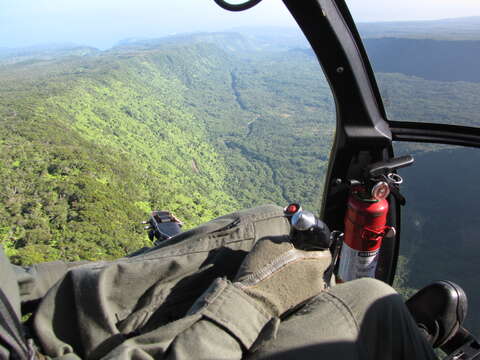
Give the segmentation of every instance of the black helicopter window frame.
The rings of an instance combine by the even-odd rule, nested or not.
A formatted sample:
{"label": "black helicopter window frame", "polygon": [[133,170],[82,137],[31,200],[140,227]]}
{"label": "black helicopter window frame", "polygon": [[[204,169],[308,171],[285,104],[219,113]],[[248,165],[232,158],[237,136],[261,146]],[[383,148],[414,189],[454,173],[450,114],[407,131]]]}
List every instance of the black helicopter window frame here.
{"label": "black helicopter window frame", "polygon": [[[392,121],[388,120],[372,67],[354,21],[344,0],[283,0],[305,35],[317,57],[331,88],[335,100],[337,117],[336,132],[325,183],[322,205],[321,216],[331,228],[342,228],[348,192],[336,189],[337,179],[345,179],[352,174],[352,163],[363,154],[370,162],[384,160],[393,157],[393,141],[402,141],[447,144],[480,148],[480,128],[443,124]],[[383,246],[379,266],[383,269],[379,278],[392,285],[394,279],[398,257],[401,222],[399,205],[395,198],[390,197],[389,224],[397,227],[397,237],[387,247]]]}
{"label": "black helicopter window frame", "polygon": [[[371,65],[354,21],[344,0],[307,0],[301,1],[283,0],[301,28],[317,56],[329,81],[337,103],[338,124],[345,133],[344,140],[360,145],[373,140],[373,147],[385,137],[392,141],[424,142],[456,145],[480,148],[480,128],[475,127],[425,122],[401,121],[389,120],[386,115],[385,109]],[[356,117],[349,116],[352,111],[358,112]],[[338,49],[333,53],[329,53],[332,49]],[[364,104],[359,104],[359,99]]]}

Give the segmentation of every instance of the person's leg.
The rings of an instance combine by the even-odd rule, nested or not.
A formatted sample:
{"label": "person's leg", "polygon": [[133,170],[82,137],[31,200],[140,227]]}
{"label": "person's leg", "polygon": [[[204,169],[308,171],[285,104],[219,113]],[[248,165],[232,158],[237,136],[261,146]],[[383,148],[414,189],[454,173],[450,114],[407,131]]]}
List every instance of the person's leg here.
{"label": "person's leg", "polygon": [[291,228],[280,207],[267,205],[227,215],[180,234],[141,254],[109,262],[100,262],[82,265],[70,270],[66,275],[43,299],[36,314],[34,322],[35,330],[46,354],[52,356],[74,352],[83,357],[100,357],[125,338],[135,334],[148,332],[182,318],[195,301],[211,284],[218,277],[234,278],[242,261],[257,240],[266,237],[287,236]]}
{"label": "person's leg", "polygon": [[402,299],[390,286],[373,279],[362,279],[335,286],[330,290],[323,292],[307,305],[282,322],[275,339],[269,341],[249,357],[249,359],[349,359],[375,360],[386,359],[436,359],[431,347],[419,332]]}

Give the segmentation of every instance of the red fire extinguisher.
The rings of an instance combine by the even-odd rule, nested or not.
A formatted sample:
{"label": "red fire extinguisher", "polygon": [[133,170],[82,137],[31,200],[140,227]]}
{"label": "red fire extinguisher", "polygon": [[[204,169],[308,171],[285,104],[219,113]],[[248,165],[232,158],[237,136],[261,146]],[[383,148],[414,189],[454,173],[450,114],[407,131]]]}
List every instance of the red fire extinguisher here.
{"label": "red fire extinguisher", "polygon": [[377,192],[382,194],[383,198],[366,197],[361,188],[352,189],[348,201],[347,210],[344,221],[344,240],[342,245],[338,276],[343,281],[347,281],[362,277],[375,277],[375,272],[377,265],[379,252],[383,238],[390,227],[386,225],[388,211],[389,205],[386,199],[390,191],[386,182],[381,182],[376,185]]}
{"label": "red fire extinguisher", "polygon": [[339,282],[348,281],[363,277],[374,277],[378,262],[379,254],[382,242],[386,235],[394,236],[395,229],[387,225],[387,217],[389,209],[387,198],[392,189],[398,195],[398,185],[404,180],[398,175],[392,172],[384,173],[393,169],[410,165],[413,161],[412,156],[408,156],[374,164],[366,170],[366,180],[362,182],[357,181],[351,185],[344,222],[344,238],[341,250],[337,278]]}

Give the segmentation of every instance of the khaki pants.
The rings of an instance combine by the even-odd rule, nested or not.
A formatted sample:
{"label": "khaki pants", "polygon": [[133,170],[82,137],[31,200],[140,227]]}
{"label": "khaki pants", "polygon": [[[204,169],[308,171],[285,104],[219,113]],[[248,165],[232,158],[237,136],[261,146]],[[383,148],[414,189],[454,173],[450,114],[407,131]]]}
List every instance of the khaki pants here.
{"label": "khaki pants", "polygon": [[[39,304],[35,312],[34,328],[41,351],[50,357],[66,359],[154,359],[202,359],[239,359],[243,357],[254,359],[278,358],[313,359],[327,358],[342,359],[435,359],[433,351],[419,333],[401,298],[393,289],[376,280],[363,279],[337,286],[319,295],[307,305],[283,321],[275,332],[267,335],[262,331],[263,342],[256,345],[257,350],[252,353],[236,335],[239,329],[248,338],[256,338],[262,330],[253,328],[255,317],[243,300],[232,297],[224,299],[223,310],[228,312],[233,320],[231,329],[228,322],[220,324],[202,318],[201,314],[186,314],[195,301],[218,276],[232,280],[239,266],[255,241],[264,237],[287,236],[290,228],[280,208],[275,206],[264,206],[227,215],[170,239],[159,246],[117,261],[81,264],[49,263],[27,268],[10,267],[5,258],[0,259],[2,269],[0,273],[1,287],[7,293],[14,309],[19,312],[19,297],[23,304]],[[0,344],[0,358],[8,358],[8,350]]]}

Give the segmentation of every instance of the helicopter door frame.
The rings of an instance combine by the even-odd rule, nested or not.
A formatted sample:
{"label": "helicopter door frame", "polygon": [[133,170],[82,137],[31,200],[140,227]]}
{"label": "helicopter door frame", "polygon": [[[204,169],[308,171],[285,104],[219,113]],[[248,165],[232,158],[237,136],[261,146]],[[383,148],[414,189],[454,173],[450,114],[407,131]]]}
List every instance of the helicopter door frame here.
{"label": "helicopter door frame", "polygon": [[480,128],[446,124],[424,123],[415,122],[393,121],[389,121],[394,141],[420,142],[425,143],[430,143],[445,144],[469,147],[480,148]]}
{"label": "helicopter door frame", "polygon": [[[409,141],[460,145],[480,148],[480,129],[462,126],[411,122],[388,121],[375,77],[365,49],[352,17],[344,0],[283,0],[305,35],[317,57],[331,88],[336,103],[336,132],[326,176],[320,216],[332,229],[342,229],[348,193],[345,187],[338,186],[340,179],[355,178],[357,172],[369,163],[388,159],[393,157],[392,141]],[[397,228],[397,237],[383,244],[379,263],[380,273],[376,276],[391,285],[394,279],[399,251],[401,220],[400,203],[391,195],[389,198],[390,208],[388,224]]]}

